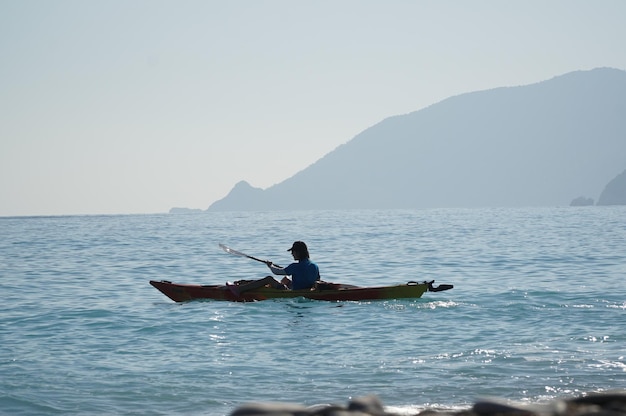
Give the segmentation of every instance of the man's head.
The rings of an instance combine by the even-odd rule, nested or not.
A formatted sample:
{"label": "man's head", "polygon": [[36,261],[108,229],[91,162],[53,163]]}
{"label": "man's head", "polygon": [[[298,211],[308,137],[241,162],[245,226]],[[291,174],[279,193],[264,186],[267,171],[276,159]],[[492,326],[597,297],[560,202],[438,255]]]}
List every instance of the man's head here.
{"label": "man's head", "polygon": [[294,256],[294,258],[299,259],[303,259],[308,258],[310,257],[307,246],[304,242],[300,241],[295,241],[292,246],[288,251],[291,251]]}

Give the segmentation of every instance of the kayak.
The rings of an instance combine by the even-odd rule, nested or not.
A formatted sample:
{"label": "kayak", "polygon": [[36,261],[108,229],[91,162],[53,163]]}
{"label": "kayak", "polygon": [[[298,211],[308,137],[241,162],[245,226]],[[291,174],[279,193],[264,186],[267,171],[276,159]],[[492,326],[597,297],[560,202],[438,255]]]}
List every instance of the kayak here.
{"label": "kayak", "polygon": [[315,300],[334,301],[351,301],[397,299],[420,298],[425,292],[430,291],[434,292],[452,289],[452,285],[443,284],[436,287],[432,285],[434,281],[415,282],[411,281],[405,284],[375,287],[360,287],[352,285],[324,282],[318,282],[314,288],[305,290],[291,290],[277,289],[266,286],[242,292],[237,291],[237,286],[252,281],[240,281],[223,285],[202,285],[174,283],[169,281],[151,281],[150,284],[175,302],[182,302],[203,299],[243,302],[302,297]]}

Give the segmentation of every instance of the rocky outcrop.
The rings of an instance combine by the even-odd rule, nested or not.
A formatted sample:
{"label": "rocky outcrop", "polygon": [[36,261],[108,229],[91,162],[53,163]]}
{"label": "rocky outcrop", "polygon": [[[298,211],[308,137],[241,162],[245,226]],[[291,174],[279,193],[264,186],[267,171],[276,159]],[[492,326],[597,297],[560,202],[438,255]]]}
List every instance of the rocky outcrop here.
{"label": "rocky outcrop", "polygon": [[191,214],[200,213],[204,212],[204,211],[200,209],[196,209],[181,207],[174,207],[169,210],[170,215],[171,214]]}
{"label": "rocky outcrop", "polygon": [[571,201],[570,206],[590,206],[594,205],[594,201],[593,198],[589,198],[582,196],[581,196]]}
{"label": "rocky outcrop", "polygon": [[597,205],[626,205],[626,170],[623,172],[608,183],[602,192],[599,198]]}
{"label": "rocky outcrop", "polygon": [[[626,415],[626,391],[620,391],[598,394],[594,393],[586,394],[575,398],[554,400],[548,403],[520,405],[498,400],[488,400],[476,402],[470,409],[458,411],[425,410],[414,415],[419,416],[622,416]],[[395,413],[386,412],[380,400],[374,396],[353,399],[347,406],[335,405],[322,405],[307,407],[298,404],[278,403],[252,403],[241,406],[232,412],[230,416],[380,416],[399,416]]]}

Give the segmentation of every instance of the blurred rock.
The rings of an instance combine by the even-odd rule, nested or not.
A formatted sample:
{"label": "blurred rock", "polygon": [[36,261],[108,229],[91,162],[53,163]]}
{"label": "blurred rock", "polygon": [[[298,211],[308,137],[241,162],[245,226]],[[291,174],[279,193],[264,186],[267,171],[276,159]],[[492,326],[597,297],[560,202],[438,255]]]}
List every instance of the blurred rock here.
{"label": "blurred rock", "polygon": [[[490,399],[478,401],[470,409],[452,412],[428,409],[416,414],[416,416],[626,416],[626,390],[601,393],[591,393],[569,399],[556,399],[547,403],[521,405],[497,399]],[[350,401],[347,406],[333,405],[319,405],[308,407],[296,404],[282,403],[251,403],[243,405],[232,412],[230,416],[398,416],[397,414],[385,412],[382,402],[375,396],[364,396]]]}

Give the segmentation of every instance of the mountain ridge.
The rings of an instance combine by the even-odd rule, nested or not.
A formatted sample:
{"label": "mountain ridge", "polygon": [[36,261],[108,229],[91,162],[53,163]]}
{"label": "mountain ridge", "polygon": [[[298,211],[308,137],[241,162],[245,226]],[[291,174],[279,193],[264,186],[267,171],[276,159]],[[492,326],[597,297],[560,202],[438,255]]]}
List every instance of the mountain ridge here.
{"label": "mountain ridge", "polygon": [[289,178],[264,190],[241,181],[223,198],[210,205],[207,211],[378,208],[423,208],[505,206],[566,205],[577,195],[597,195],[607,182],[626,167],[626,120],[626,71],[610,68],[598,68],[588,71],[575,71],[530,85],[496,88],[456,95],[416,111],[383,119]]}

